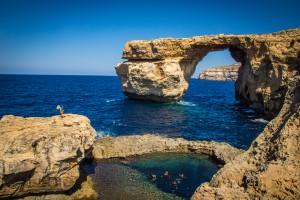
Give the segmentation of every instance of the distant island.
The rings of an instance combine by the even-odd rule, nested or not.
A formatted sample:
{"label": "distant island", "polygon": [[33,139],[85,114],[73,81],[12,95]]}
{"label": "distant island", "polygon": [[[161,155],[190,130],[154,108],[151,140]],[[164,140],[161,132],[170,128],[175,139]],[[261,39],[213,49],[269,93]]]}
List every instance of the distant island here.
{"label": "distant island", "polygon": [[207,69],[206,69],[199,73],[197,79],[204,80],[209,80],[228,81],[236,81],[238,76],[238,70],[241,65],[238,63],[236,63],[231,65],[225,66],[220,66]]}

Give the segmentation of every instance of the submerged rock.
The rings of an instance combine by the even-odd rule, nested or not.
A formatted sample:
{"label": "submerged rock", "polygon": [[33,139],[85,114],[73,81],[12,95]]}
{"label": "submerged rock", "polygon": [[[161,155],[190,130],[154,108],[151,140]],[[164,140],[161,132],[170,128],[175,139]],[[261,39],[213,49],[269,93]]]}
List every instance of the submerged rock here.
{"label": "submerged rock", "polygon": [[240,66],[240,64],[234,64],[232,65],[215,67],[203,70],[199,74],[197,78],[203,80],[210,80],[229,81],[236,81],[238,77],[238,70]]}
{"label": "submerged rock", "polygon": [[153,135],[147,134],[149,135],[143,135],[115,137],[108,137],[97,139],[94,145],[93,152],[94,158],[99,159],[107,158],[124,157],[154,153],[172,152],[195,153],[206,155],[213,157],[223,163],[227,163],[234,159],[238,155],[245,151],[237,149],[224,142],[218,143],[219,142],[195,141],[191,141],[185,140],[181,138],[177,139],[167,138],[159,136]]}
{"label": "submerged rock", "polygon": [[96,132],[90,125],[89,119],[83,116],[68,114],[63,118],[57,116],[46,118],[42,118],[34,117],[26,118],[9,115],[3,117],[0,122],[0,198],[20,196],[29,194],[61,192],[69,190],[75,183],[79,177],[79,164],[85,156],[91,152],[91,148],[94,142],[96,136]]}
{"label": "submerged rock", "polygon": [[123,53],[123,58],[129,60],[116,65],[116,72],[120,78],[124,94],[130,98],[166,102],[179,101],[184,95],[187,90],[190,79],[194,72],[197,64],[200,61],[210,52],[228,49],[235,61],[241,63],[235,87],[237,98],[257,111],[267,114],[272,118],[278,114],[283,104],[285,94],[287,90],[287,83],[289,78],[299,74],[300,44],[300,29],[293,29],[270,34],[254,35],[224,35],[202,36],[190,38],[178,39],[169,38],[143,41],[131,41],[126,44]]}

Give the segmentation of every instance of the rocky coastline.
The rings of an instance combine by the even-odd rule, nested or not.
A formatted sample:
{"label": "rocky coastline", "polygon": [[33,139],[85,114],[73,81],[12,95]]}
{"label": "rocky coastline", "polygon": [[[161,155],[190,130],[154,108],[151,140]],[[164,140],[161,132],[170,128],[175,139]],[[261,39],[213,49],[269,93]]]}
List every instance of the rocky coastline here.
{"label": "rocky coastline", "polygon": [[[186,39],[161,39],[149,41],[133,41],[126,44],[122,57],[129,60],[116,66],[117,73],[121,79],[124,93],[131,98],[152,100],[165,102],[180,100],[188,87],[189,80],[197,63],[209,52],[228,48],[235,60],[241,62],[235,87],[237,98],[259,112],[264,113],[272,118],[264,130],[252,143],[249,149],[245,151],[236,149],[225,143],[198,141],[187,141],[183,139],[173,139],[150,135],[95,139],[96,133],[85,116],[68,114],[63,118],[57,116],[46,118],[26,118],[9,115],[3,117],[0,122],[0,198],[55,199],[82,199],[84,195],[77,193],[78,197],[73,197],[64,195],[79,181],[80,175],[79,165],[83,160],[91,155],[99,159],[105,158],[122,157],[162,152],[183,152],[196,153],[208,155],[226,164],[213,177],[210,182],[201,184],[195,192],[191,199],[300,199],[300,72],[299,68],[300,52],[300,28],[276,33],[263,35],[244,35],[240,36],[230,35],[205,36]],[[39,196],[30,198],[34,194]],[[90,198],[97,198],[94,194]]]}
{"label": "rocky coastline", "polygon": [[299,52],[300,28],[273,33],[257,35],[225,35],[199,36],[191,38],[176,39],[170,38],[151,40],[139,40],[127,42],[124,48],[123,55],[123,59],[128,59],[127,61],[120,63],[116,66],[116,72],[120,79],[124,94],[130,98],[163,102],[169,102],[180,101],[186,92],[192,75],[195,71],[196,65],[210,52],[228,49],[234,60],[241,63],[238,73],[238,78],[235,84],[235,92],[236,98],[257,112],[263,113],[272,118],[276,117],[283,105],[284,96],[287,90],[287,83],[289,78],[299,75],[299,62],[300,56]]}
{"label": "rocky coastline", "polygon": [[208,80],[227,81],[236,81],[238,77],[238,70],[240,66],[240,64],[231,64],[233,65],[224,66],[220,66],[207,69],[204,70],[199,73],[197,79],[202,80]]}
{"label": "rocky coastline", "polygon": [[223,142],[219,143],[218,142],[198,141],[190,141],[180,138],[176,139],[172,138],[168,138],[150,134],[146,134],[147,135],[128,136],[112,137],[108,137],[97,139],[94,145],[93,151],[93,155],[95,159],[119,158],[125,158],[131,156],[135,156],[147,154],[160,153],[195,153],[203,155],[207,155],[215,159],[224,164],[229,162],[233,160],[236,156],[244,152],[245,150],[237,149],[228,144]]}
{"label": "rocky coastline", "polygon": [[227,164],[215,175],[209,183],[202,184],[193,195],[192,199],[257,199],[261,198],[268,199],[300,199],[300,189],[299,185],[300,177],[300,146],[300,80],[300,76],[289,79],[288,86],[288,90],[285,96],[283,107],[278,116],[268,123],[264,130],[252,143],[249,149],[245,152],[239,155],[231,162]]}
{"label": "rocky coastline", "polygon": [[59,116],[55,116],[48,118],[31,117],[26,118],[9,115],[3,117],[0,122],[0,141],[1,145],[0,154],[0,179],[1,183],[0,192],[0,199],[7,199],[14,198],[31,200],[48,199],[83,199],[88,198],[93,199],[97,198],[97,193],[93,189],[91,180],[88,176],[84,179],[81,178],[82,174],[80,167],[81,162],[86,158],[98,159],[119,158],[125,158],[131,156],[158,153],[194,153],[209,156],[224,164],[230,162],[238,155],[244,152],[244,150],[237,149],[226,143],[222,143],[202,141],[188,141],[181,138],[175,139],[152,135],[113,137],[108,137],[95,139],[96,135],[95,130],[90,126],[90,122],[86,117],[72,114],[68,114],[63,117]]}

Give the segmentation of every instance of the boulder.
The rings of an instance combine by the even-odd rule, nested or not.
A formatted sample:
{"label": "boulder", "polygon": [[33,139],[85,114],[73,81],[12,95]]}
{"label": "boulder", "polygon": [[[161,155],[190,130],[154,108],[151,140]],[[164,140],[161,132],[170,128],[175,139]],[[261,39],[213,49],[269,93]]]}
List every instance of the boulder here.
{"label": "boulder", "polygon": [[88,118],[79,115],[67,114],[64,118],[57,116],[41,118],[33,117],[26,118],[9,115],[4,116],[0,122],[0,198],[21,196],[24,195],[42,193],[57,193],[69,190],[76,182],[79,177],[79,164],[90,152],[96,136],[95,130],[90,126],[90,122]]}

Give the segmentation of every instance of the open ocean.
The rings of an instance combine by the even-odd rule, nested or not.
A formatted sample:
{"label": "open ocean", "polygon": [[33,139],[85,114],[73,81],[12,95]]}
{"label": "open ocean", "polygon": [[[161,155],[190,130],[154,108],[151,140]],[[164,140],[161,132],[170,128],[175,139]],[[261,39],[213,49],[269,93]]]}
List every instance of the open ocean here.
{"label": "open ocean", "polygon": [[63,105],[66,113],[80,114],[87,116],[98,133],[98,137],[128,135],[151,133],[171,137],[181,137],[190,140],[212,140],[222,142],[226,142],[236,147],[245,149],[249,147],[251,143],[263,129],[267,123],[262,116],[254,113],[251,109],[245,107],[235,100],[234,93],[234,82],[212,81],[207,81],[192,79],[187,93],[181,102],[177,103],[160,103],[132,100],[123,95],[119,78],[116,76],[72,76],[24,75],[0,75],[0,116],[11,114],[19,116],[28,117],[34,116],[39,117],[48,117],[60,114],[56,108],[58,104]]}

